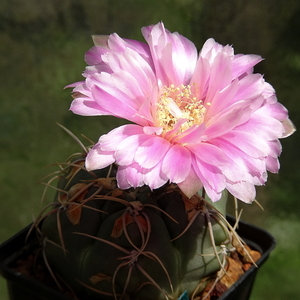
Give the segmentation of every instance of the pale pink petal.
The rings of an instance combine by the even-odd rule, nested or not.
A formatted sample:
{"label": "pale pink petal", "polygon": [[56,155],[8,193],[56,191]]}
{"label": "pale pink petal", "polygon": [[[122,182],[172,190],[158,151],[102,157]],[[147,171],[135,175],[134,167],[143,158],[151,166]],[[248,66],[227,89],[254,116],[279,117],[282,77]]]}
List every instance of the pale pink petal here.
{"label": "pale pink petal", "polygon": [[235,197],[240,200],[241,200],[246,203],[252,203],[255,199],[256,195],[256,191],[254,185],[250,183],[246,182],[234,182],[236,183],[228,184],[226,185],[226,189]]}
{"label": "pale pink petal", "polygon": [[85,97],[82,94],[82,96],[75,99],[72,102],[70,109],[73,113],[84,116],[92,116],[105,115],[109,115],[111,114],[107,112],[102,110],[102,108],[98,103],[94,101],[89,98]]}
{"label": "pale pink petal", "polygon": [[294,125],[288,117],[288,112],[286,108],[281,104],[277,102],[273,103],[269,104],[267,104],[260,109],[260,114],[265,114],[275,119],[275,122],[280,121],[281,121],[282,127],[279,127],[279,125],[276,127],[282,129],[281,134],[278,132],[278,137],[276,138],[282,138],[287,137],[294,133],[296,129]]}
{"label": "pale pink petal", "polygon": [[148,136],[148,139],[139,145],[139,147],[136,152],[134,158],[137,163],[144,168],[148,169],[152,168],[162,160],[168,150],[170,146],[170,143],[166,140],[160,137],[156,136],[151,136],[153,137]]}
{"label": "pale pink petal", "polygon": [[[122,91],[116,89],[116,91],[113,95],[108,92],[96,86],[92,91],[93,97],[94,97],[100,100],[96,102],[100,105],[103,111],[107,112],[107,114],[118,117],[122,116],[126,119],[140,125],[149,125],[149,121],[145,119],[138,116],[136,108],[130,106],[130,101],[127,102],[123,100],[129,98],[120,92]],[[105,99],[105,101],[101,101],[101,99]],[[116,78],[112,79],[113,80]]]}
{"label": "pale pink petal", "polygon": [[231,160],[230,168],[224,168],[223,171],[224,175],[231,181],[236,182],[240,180],[248,181],[254,184],[263,184],[266,179],[266,167],[264,159],[255,159],[251,157],[246,153],[241,151],[237,146],[230,143],[226,140],[222,139],[216,139],[215,142],[223,153]]}
{"label": "pale pink petal", "polygon": [[269,156],[267,157],[266,158],[266,169],[271,172],[274,173],[278,173],[280,166],[279,160],[278,159],[274,157]]}
{"label": "pale pink petal", "polygon": [[267,114],[268,116],[280,121],[283,121],[287,119],[288,117],[288,112],[286,108],[281,104],[277,102],[275,103],[270,104],[268,103],[266,104],[260,108],[260,113],[263,114]]}
{"label": "pale pink petal", "polygon": [[153,63],[149,47],[146,43],[134,40],[128,39],[124,39],[120,37],[115,33],[111,35],[109,40],[108,41],[108,45],[110,49],[114,52],[123,52],[124,50],[131,49],[133,50],[140,55],[143,59],[147,61],[147,63],[153,67]]}
{"label": "pale pink petal", "polygon": [[268,154],[269,147],[267,141],[263,139],[258,135],[260,134],[252,134],[245,131],[242,131],[234,130],[224,135],[223,136],[222,138],[226,140],[237,147],[237,148],[246,153],[250,156],[254,158],[260,158],[264,157],[267,152]]}
{"label": "pale pink petal", "polygon": [[101,147],[98,142],[93,148],[89,151],[85,161],[85,166],[88,171],[100,169],[101,169],[106,167],[115,162],[114,156],[114,152],[106,152],[101,150]]}
{"label": "pale pink petal", "polygon": [[100,144],[103,151],[116,151],[122,141],[129,137],[134,136],[144,135],[143,129],[144,128],[140,126],[135,124],[128,124],[116,128],[111,131],[107,134],[103,135],[99,138],[98,144]]}
{"label": "pale pink petal", "polygon": [[[116,146],[115,150],[115,157],[116,163],[122,166],[130,165],[134,163],[135,162],[134,160],[136,152],[139,148],[141,144],[150,139],[151,137],[147,135],[137,134],[139,135],[133,135],[128,137],[123,140]],[[130,149],[130,151],[127,150]]]}
{"label": "pale pink petal", "polygon": [[94,58],[101,62],[102,61],[101,56],[105,53],[109,52],[114,53],[120,53],[124,52],[128,48],[133,50],[145,59],[152,66],[152,60],[148,45],[145,43],[133,40],[128,39],[124,39],[120,37],[115,33],[108,36],[106,35],[96,35],[92,36],[94,43],[96,47],[91,48],[91,53],[87,52],[87,56],[91,56],[91,60],[86,56],[87,63],[93,65],[97,64],[97,61],[93,61]]}
{"label": "pale pink petal", "polygon": [[[86,159],[86,169],[91,170],[100,169],[107,166],[112,163],[116,161],[116,151],[123,141],[134,136],[138,136],[143,135],[143,128],[137,125],[130,124],[128,125],[124,125],[113,130],[107,134],[101,136],[98,142],[89,152]],[[125,153],[129,152],[125,150]]]}
{"label": "pale pink petal", "polygon": [[161,135],[163,130],[162,127],[158,127],[144,126],[143,128],[143,132],[148,135],[150,135],[154,134],[159,136]]}
{"label": "pale pink petal", "polygon": [[251,99],[250,100],[252,101],[249,101],[249,105],[253,106],[254,103],[252,103],[254,99],[255,99],[259,96],[265,93],[265,82],[261,74],[250,74],[240,79],[239,80],[239,90],[235,97],[234,101]]}
{"label": "pale pink petal", "polygon": [[220,199],[222,191],[225,187],[226,181],[225,183],[225,178],[220,168],[219,167],[205,162],[198,157],[194,157],[193,160],[193,166],[196,174],[201,182],[209,197],[214,202]]}
{"label": "pale pink petal", "polygon": [[118,169],[116,177],[119,188],[124,190],[133,187],[135,188],[144,185],[144,183],[142,179],[141,169],[142,169],[139,165],[135,164],[131,164],[133,165],[126,166],[122,166],[118,167]]}
{"label": "pale pink petal", "polygon": [[86,52],[85,56],[85,60],[88,65],[95,65],[102,64],[103,60],[102,59],[102,55],[106,53],[109,50],[101,47],[95,46],[90,49],[90,50]]}
{"label": "pale pink petal", "polygon": [[181,144],[191,144],[200,143],[205,132],[206,128],[206,127],[205,123],[203,123],[199,126],[196,125],[191,127],[182,133],[180,134],[178,134],[178,136],[176,140],[178,142]]}
{"label": "pale pink petal", "polygon": [[[77,82],[74,89],[73,90],[74,96],[75,94],[74,99],[71,104],[70,109],[73,113],[85,116],[93,116],[109,114],[107,112],[102,109],[96,101],[92,98],[92,94],[85,81],[82,82]],[[65,87],[67,88],[70,87],[74,87],[74,85],[69,85]]]}
{"label": "pale pink petal", "polygon": [[282,121],[282,124],[284,128],[284,132],[281,138],[283,138],[287,137],[291,135],[296,131],[296,127],[295,126],[290,119],[285,119],[287,120]]}
{"label": "pale pink petal", "polygon": [[233,78],[236,78],[249,71],[250,70],[257,64],[261,61],[262,61],[262,57],[258,55],[245,55],[239,54],[241,55],[235,55],[233,61],[232,66],[232,70]]}
{"label": "pale pink petal", "polygon": [[180,145],[173,145],[165,155],[162,166],[162,171],[171,182],[178,183],[183,181],[186,179],[190,172],[191,166],[191,160],[192,162],[190,151],[184,147]]}
{"label": "pale pink petal", "polygon": [[230,59],[226,54],[221,52],[217,54],[215,58],[211,67],[209,83],[206,96],[209,100],[210,99],[209,103],[213,104],[215,100],[215,96],[222,90],[226,87],[231,83],[233,79],[231,69],[231,63],[232,63]]}
{"label": "pale pink petal", "polygon": [[209,164],[221,167],[228,164],[229,162],[227,157],[219,148],[212,144],[208,143],[201,143],[199,144],[194,144],[186,145],[187,149],[197,157],[197,158],[206,163]]}
{"label": "pale pink petal", "polygon": [[234,55],[234,52],[232,47],[228,46],[224,46],[216,42],[215,41],[213,38],[209,38],[204,44],[200,52],[200,56],[207,59],[211,64],[213,63],[217,55],[222,52],[226,54],[229,57],[233,59]]}
{"label": "pale pink petal", "polygon": [[249,112],[255,111],[264,103],[265,99],[262,95],[264,86],[263,81],[261,75],[255,74],[256,75],[251,74],[251,75],[245,77],[240,80],[235,80],[229,85],[215,96],[214,100],[208,109],[206,116],[206,120],[209,120],[211,118],[217,119],[218,114],[223,115],[224,113],[236,108],[237,104],[243,109],[243,106],[248,109]]}
{"label": "pale pink petal", "polygon": [[238,104],[232,105],[231,110],[229,109],[222,114],[220,114],[206,123],[207,128],[202,136],[202,141],[209,141],[215,138],[217,138],[231,132],[234,129],[241,124],[247,122],[251,114],[251,108],[247,107],[242,103],[236,103]]}
{"label": "pale pink petal", "polygon": [[167,182],[168,182],[169,178],[165,176],[162,172],[162,161],[160,161],[156,166],[151,169],[143,169],[143,176],[142,176],[144,184],[148,185],[149,186],[151,190],[158,188],[162,186]]}
{"label": "pale pink petal", "polygon": [[194,73],[192,76],[190,83],[191,85],[191,89],[194,95],[199,99],[203,99],[203,101],[206,96],[208,86],[209,82],[210,72],[210,65],[207,59],[200,57],[199,57],[198,61],[197,61]]}
{"label": "pale pink petal", "polygon": [[155,76],[154,71],[151,65],[135,51],[127,48],[125,52],[119,53],[108,53],[103,56],[103,60],[109,65],[111,69],[114,73],[118,73],[121,71],[126,72],[131,75],[138,81],[140,86],[136,87],[141,89],[147,91],[151,90],[151,86],[156,80]]}
{"label": "pale pink petal", "polygon": [[171,33],[165,29],[162,23],[155,24],[157,25],[142,28],[142,32],[146,41],[149,45],[157,75],[161,80],[163,84],[168,86],[171,84],[178,85],[182,84],[187,84],[193,73],[197,59],[197,50],[194,44],[186,38],[176,33]]}
{"label": "pale pink petal", "polygon": [[161,174],[161,163],[151,169],[147,169],[143,168],[136,163],[133,164],[125,167],[121,166],[118,168],[117,177],[118,186],[122,189],[127,189],[131,187],[137,187],[141,186],[145,184],[149,186],[152,190],[160,187],[165,184],[169,180]]}
{"label": "pale pink petal", "polygon": [[268,156],[276,157],[276,159],[279,155],[280,156],[282,149],[282,148],[281,144],[279,140],[271,140],[273,141],[268,141],[269,149]]}
{"label": "pale pink petal", "polygon": [[207,106],[207,111],[205,115],[205,121],[210,124],[214,123],[217,119],[221,117],[224,118],[224,113],[229,113],[233,110],[231,109],[236,109],[237,106],[241,109],[242,109],[247,105],[243,103],[236,104],[233,100],[239,89],[239,83],[236,79],[231,85],[229,85],[221,91],[216,91],[216,93],[213,98],[213,101],[208,103],[210,104]]}
{"label": "pale pink petal", "polygon": [[184,181],[178,183],[178,185],[182,192],[189,198],[190,198],[198,192],[203,186],[202,182],[201,181],[197,175],[194,170],[193,164],[192,163],[189,174],[187,176]]}
{"label": "pale pink petal", "polygon": [[202,183],[205,190],[210,199],[214,202],[220,199],[222,191],[224,190],[225,186],[225,178],[221,171],[216,167],[203,162],[204,161],[198,160],[194,163],[194,165],[195,171],[197,175]]}
{"label": "pale pink petal", "polygon": [[270,117],[266,110],[261,108],[251,114],[251,118],[243,124],[237,126],[236,130],[246,132],[250,133],[248,134],[259,135],[263,139],[267,141],[277,139],[282,137],[285,131],[285,129],[281,121],[274,118]]}

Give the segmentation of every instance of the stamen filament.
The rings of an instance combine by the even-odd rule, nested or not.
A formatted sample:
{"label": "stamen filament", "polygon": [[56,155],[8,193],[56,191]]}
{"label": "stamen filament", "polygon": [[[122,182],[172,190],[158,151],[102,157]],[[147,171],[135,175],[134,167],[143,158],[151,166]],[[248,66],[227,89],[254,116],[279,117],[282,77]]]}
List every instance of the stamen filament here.
{"label": "stamen filament", "polygon": [[[192,92],[190,85],[181,85],[176,87],[172,84],[168,87],[165,86],[161,91],[161,95],[157,105],[157,111],[156,116],[157,122],[157,126],[163,128],[163,132],[166,133],[169,131],[173,130],[178,122],[182,123],[179,127],[178,133],[181,133],[188,129],[194,125],[200,125],[203,123],[205,114],[206,112],[206,108],[203,104],[202,100],[198,100]],[[183,118],[186,121],[182,122]]]}

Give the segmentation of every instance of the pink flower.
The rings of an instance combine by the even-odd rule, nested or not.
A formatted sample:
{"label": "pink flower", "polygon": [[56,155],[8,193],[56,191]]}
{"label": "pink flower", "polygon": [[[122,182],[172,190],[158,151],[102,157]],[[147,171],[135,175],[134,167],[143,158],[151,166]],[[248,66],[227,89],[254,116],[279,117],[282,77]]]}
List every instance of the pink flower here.
{"label": "pink flower", "polygon": [[70,108],[74,113],[87,116],[110,115],[128,120],[133,123],[119,127],[100,137],[99,141],[89,152],[86,159],[86,169],[91,170],[103,168],[115,162],[118,164],[117,179],[119,187],[123,189],[147,185],[152,189],[158,188],[169,181],[177,184],[189,198],[203,187],[210,198],[214,201],[220,200],[221,192],[225,189],[244,202],[251,202],[255,197],[255,185],[263,185],[267,179],[267,171],[275,173],[279,170],[278,157],[281,151],[279,139],[292,134],[294,130],[286,109],[278,103],[272,86],[265,82],[262,75],[253,73],[253,66],[262,60],[258,55],[235,55],[232,46],[222,46],[211,39],[207,40],[199,54],[191,41],[177,33],[170,33],[161,22],[156,25],[142,28],[143,35],[147,43],[123,39],[116,34],[94,37],[95,46],[86,53],[86,60],[89,65],[83,74],[86,80],[69,86],[74,87],[74,100]]}

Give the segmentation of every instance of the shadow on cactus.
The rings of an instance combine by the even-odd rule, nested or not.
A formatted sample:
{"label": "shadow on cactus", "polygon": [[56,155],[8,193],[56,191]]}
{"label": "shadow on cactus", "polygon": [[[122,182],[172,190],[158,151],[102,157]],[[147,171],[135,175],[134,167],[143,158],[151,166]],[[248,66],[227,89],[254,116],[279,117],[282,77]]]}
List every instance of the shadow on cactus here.
{"label": "shadow on cactus", "polygon": [[[232,227],[226,222],[225,209],[228,194],[224,192],[217,209],[206,196],[197,194],[190,198],[186,197],[176,184],[166,184],[161,188],[151,191],[148,186],[123,190],[117,187],[115,175],[117,167],[113,165],[103,169],[88,172],[84,167],[85,157],[89,150],[74,135],[64,128],[81,146],[84,152],[71,155],[65,163],[58,164],[59,170],[49,175],[51,177],[45,185],[56,190],[55,202],[47,205],[38,217],[32,228],[37,228],[43,245],[42,251],[45,262],[58,287],[62,290],[64,285],[71,289],[75,299],[150,299],[177,299],[185,290],[193,298],[212,282],[211,291],[222,276],[226,276],[227,260],[230,252],[235,250],[236,245],[246,250]],[[52,185],[55,180],[59,180],[57,186]]]}

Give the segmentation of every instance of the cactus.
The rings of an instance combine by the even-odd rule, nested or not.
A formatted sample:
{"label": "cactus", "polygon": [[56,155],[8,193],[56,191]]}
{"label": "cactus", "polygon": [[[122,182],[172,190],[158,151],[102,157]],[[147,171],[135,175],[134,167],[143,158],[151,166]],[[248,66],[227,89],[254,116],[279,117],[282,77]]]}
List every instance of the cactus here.
{"label": "cactus", "polygon": [[[234,248],[244,248],[235,231],[225,220],[226,189],[234,196],[247,203],[251,203],[255,197],[255,185],[263,185],[267,179],[267,170],[275,173],[279,170],[278,156],[280,152],[279,139],[290,135],[296,130],[288,117],[286,109],[277,101],[273,88],[263,80],[261,74],[253,74],[253,67],[262,59],[256,55],[235,55],[233,47],[220,45],[211,38],[207,40],[198,55],[195,45],[177,32],[171,33],[160,23],[141,28],[146,43],[121,38],[115,33],[108,36],[93,36],[95,46],[86,53],[87,67],[83,74],[85,80],[66,86],[73,88],[73,99],[70,110],[76,114],[87,116],[113,116],[131,122],[114,129],[101,137],[94,147],[88,150],[77,140],[84,150],[84,155],[69,158],[46,186],[51,186],[54,179],[59,177],[55,202],[45,208],[35,223],[43,239],[43,255],[50,272],[59,285],[63,281],[81,299],[103,299],[146,300],[177,299],[183,292],[191,298],[198,297],[200,291],[210,289],[215,283],[205,286],[206,278],[212,274],[218,274],[217,281],[226,271],[227,254]],[[206,192],[217,204],[207,198]],[[109,165],[112,161],[120,165]]]}
{"label": "cactus", "polygon": [[186,290],[190,296],[203,288],[200,280],[219,271],[224,265],[224,247],[230,247],[230,233],[224,220],[225,208],[227,195],[223,193],[222,200],[217,202],[220,207],[216,209],[209,200],[197,194],[188,199],[175,184],[167,184],[160,188],[152,191],[146,186],[124,190],[118,189],[115,177],[117,166],[113,165],[105,169],[89,172],[84,168],[85,154],[68,160],[60,166],[59,174],[53,178],[59,178],[55,202],[47,206],[35,222],[41,224],[41,231],[44,241],[44,258],[49,269],[59,285],[59,277],[81,299],[141,299],[145,300],[176,299]]}

